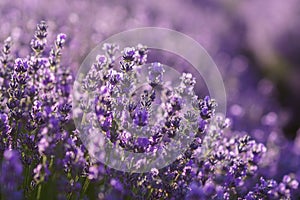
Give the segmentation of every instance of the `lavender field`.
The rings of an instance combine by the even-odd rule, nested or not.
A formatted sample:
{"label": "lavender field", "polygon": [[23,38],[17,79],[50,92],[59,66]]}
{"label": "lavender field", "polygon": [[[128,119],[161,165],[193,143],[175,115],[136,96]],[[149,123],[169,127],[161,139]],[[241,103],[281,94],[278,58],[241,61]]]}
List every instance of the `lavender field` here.
{"label": "lavender field", "polygon": [[0,199],[10,200],[27,199],[78,199],[121,200],[141,199],[202,200],[219,199],[229,200],[300,199],[300,57],[300,5],[297,0],[249,1],[227,0],[167,0],[163,1],[105,0],[56,0],[50,1],[28,0],[1,0],[0,5]]}

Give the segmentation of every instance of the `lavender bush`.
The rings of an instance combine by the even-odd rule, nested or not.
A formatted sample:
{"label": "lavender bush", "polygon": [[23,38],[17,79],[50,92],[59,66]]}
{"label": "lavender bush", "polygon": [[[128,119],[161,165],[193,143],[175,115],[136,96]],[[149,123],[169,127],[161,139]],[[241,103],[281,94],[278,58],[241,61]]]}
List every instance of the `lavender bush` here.
{"label": "lavender bush", "polygon": [[[43,21],[38,24],[33,38],[30,43],[31,53],[19,59],[11,50],[14,42],[11,38],[5,39],[1,53],[1,79],[0,150],[1,170],[0,178],[2,199],[290,199],[297,196],[293,193],[299,186],[294,174],[288,172],[277,181],[262,176],[268,168],[260,168],[270,165],[266,145],[257,142],[246,133],[233,131],[230,127],[230,120],[214,112],[218,103],[208,96],[201,99],[194,93],[195,79],[190,73],[182,73],[177,87],[171,88],[163,81],[164,69],[158,62],[147,66],[147,56],[152,53],[143,45],[121,49],[115,44],[105,44],[106,54],[98,56],[86,75],[81,78],[83,87],[77,89],[84,93],[93,94],[92,98],[79,95],[80,109],[72,114],[72,88],[74,78],[68,68],[61,63],[64,47],[68,39],[65,34],[59,33],[52,44],[47,41],[48,25]],[[191,137],[192,141],[184,151],[170,164],[162,168],[153,168],[148,172],[140,173],[119,171],[109,167],[98,161],[91,153],[83,144],[89,140],[90,135],[86,136],[87,141],[82,141],[81,133],[83,129],[94,137],[94,128],[101,139],[117,148],[122,148],[132,152],[146,152],[152,154],[163,153],[168,156],[168,146],[175,138],[182,139]],[[125,127],[135,129],[148,127],[155,103],[160,106],[158,117],[149,131],[152,136],[142,138],[125,131]],[[147,87],[139,93],[134,93],[140,71],[145,66],[149,67]],[[185,97],[189,97],[192,106],[190,110],[184,111]],[[124,54],[119,63],[115,55],[116,51],[120,51]],[[128,159],[125,164],[137,164],[138,160],[132,163]],[[190,126],[189,132],[184,131]]]}
{"label": "lavender bush", "polygon": [[[160,2],[151,2],[143,0],[138,4],[132,0],[122,1],[118,0],[102,1],[90,1],[76,0],[76,2],[65,0],[46,2],[34,0],[25,0],[22,4],[17,0],[2,0],[0,4],[1,22],[0,39],[4,40],[10,34],[14,40],[14,47],[20,57],[25,57],[30,49],[21,47],[31,38],[31,31],[35,26],[36,22],[45,18],[51,25],[48,30],[50,40],[54,39],[56,32],[65,32],[70,36],[66,48],[67,56],[62,57],[64,64],[73,70],[77,70],[86,54],[93,47],[100,41],[113,34],[131,28],[150,26],[166,27],[186,33],[194,38],[207,49],[210,54],[217,63],[225,81],[227,92],[229,93],[228,104],[232,111],[228,113],[228,117],[235,117],[234,127],[245,130],[256,139],[263,139],[265,144],[270,131],[276,131],[280,138],[282,134],[295,136],[298,129],[299,119],[296,110],[290,107],[299,108],[298,81],[298,46],[299,24],[297,20],[299,16],[299,3],[295,0],[282,1],[276,0],[272,3],[257,0],[249,2],[233,1],[198,1],[188,0],[184,2],[175,0]],[[262,118],[272,112],[277,114],[277,120],[275,129],[261,122]],[[260,134],[252,133],[254,128],[259,130]],[[292,127],[287,130],[281,127]],[[196,23],[191,19],[198,19]],[[197,74],[192,74],[198,79]],[[256,136],[264,135],[262,138]],[[176,10],[181,10],[180,14]]]}

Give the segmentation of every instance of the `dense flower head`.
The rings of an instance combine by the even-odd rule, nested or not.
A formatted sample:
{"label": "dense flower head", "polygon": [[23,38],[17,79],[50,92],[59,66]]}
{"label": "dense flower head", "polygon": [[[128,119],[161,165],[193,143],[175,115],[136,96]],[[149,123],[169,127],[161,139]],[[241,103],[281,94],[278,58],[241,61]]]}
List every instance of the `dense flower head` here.
{"label": "dense flower head", "polygon": [[[257,141],[247,133],[232,131],[231,120],[216,112],[217,102],[208,96],[201,98],[195,93],[196,79],[191,73],[183,73],[178,76],[178,85],[170,85],[166,80],[167,68],[158,61],[147,63],[147,58],[151,51],[141,43],[134,47],[119,48],[118,44],[103,44],[104,54],[96,57],[89,70],[80,80],[80,86],[71,92],[73,77],[69,69],[63,67],[61,59],[64,55],[64,45],[68,45],[68,37],[60,32],[49,47],[47,42],[48,26],[43,20],[38,26],[30,44],[32,51],[27,57],[15,57],[10,50],[12,44],[10,39],[6,40],[2,49],[1,62],[1,96],[0,129],[1,193],[7,199],[40,199],[47,198],[49,194],[58,199],[214,199],[289,199],[299,185],[296,175],[292,173],[284,176],[281,181],[270,180],[262,176],[260,168],[268,157],[267,145]],[[98,145],[103,149],[105,144],[110,144],[116,149],[122,149],[132,153],[153,155],[168,158],[178,149],[182,150],[171,162],[159,169],[158,165],[143,173],[125,172],[112,168],[97,160]],[[119,161],[138,169],[152,164],[143,158],[139,159],[124,156]],[[95,151],[91,155],[90,146]],[[81,135],[83,129],[86,135]],[[116,57],[119,52],[121,57]],[[80,120],[80,126],[76,124]]]}

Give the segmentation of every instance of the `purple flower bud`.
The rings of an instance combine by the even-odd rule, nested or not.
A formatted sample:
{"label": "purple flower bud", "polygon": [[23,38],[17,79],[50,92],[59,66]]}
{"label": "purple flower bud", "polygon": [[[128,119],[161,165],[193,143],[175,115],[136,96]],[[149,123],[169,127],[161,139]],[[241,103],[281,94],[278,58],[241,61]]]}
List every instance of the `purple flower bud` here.
{"label": "purple flower bud", "polygon": [[293,189],[297,189],[299,184],[297,180],[293,179],[291,176],[287,175],[286,174],[283,178],[283,183],[287,185],[289,187]]}
{"label": "purple flower bud", "polygon": [[120,47],[115,44],[113,44],[105,43],[103,46],[103,51],[104,49],[109,56],[113,56],[119,48]]}
{"label": "purple flower bud", "polygon": [[43,182],[41,181],[47,180],[50,174],[50,170],[49,170],[47,165],[43,164],[38,164],[33,170],[34,176],[34,180],[38,183]]}
{"label": "purple flower bud", "polygon": [[36,38],[41,40],[42,39],[46,38],[47,34],[47,29],[48,27],[45,21],[41,21],[38,25],[37,23],[37,29],[35,33],[35,36]]}
{"label": "purple flower bud", "polygon": [[129,62],[133,61],[134,60],[135,50],[133,47],[128,47],[124,49],[123,53],[123,57],[124,61]]}
{"label": "purple flower bud", "polygon": [[61,33],[57,35],[56,42],[55,43],[57,47],[62,48],[65,42],[66,42],[66,38],[67,38],[66,34],[62,33]]}
{"label": "purple flower bud", "polygon": [[137,52],[135,56],[135,62],[139,65],[145,64],[147,60],[147,55],[148,51],[146,46],[139,44],[138,44],[136,48],[136,52]]}
{"label": "purple flower bud", "polygon": [[202,101],[202,98],[199,102],[198,106],[200,110],[200,114],[203,119],[207,119],[211,118],[212,115],[214,115],[216,104],[214,100],[210,99],[210,97],[206,96]]}
{"label": "purple flower bud", "polygon": [[8,132],[10,128],[8,120],[8,115],[4,113],[0,113],[0,132],[4,135],[2,136],[6,137],[6,135]]}
{"label": "purple flower bud", "polygon": [[32,98],[36,96],[38,91],[36,87],[34,86],[32,86],[28,88],[25,88],[25,92],[28,96]]}
{"label": "purple flower bud", "polygon": [[30,45],[31,43],[31,47],[35,52],[39,53],[43,51],[46,45],[46,41],[45,39],[43,40],[38,40],[32,39]]}
{"label": "purple flower bud", "polygon": [[109,79],[109,83],[110,81],[111,85],[115,85],[120,81],[123,79],[123,74],[119,73],[114,70],[110,70]]}
{"label": "purple flower bud", "polygon": [[196,80],[192,75],[191,73],[183,73],[181,77],[180,78],[183,84],[188,87],[192,86],[192,87],[196,84]]}
{"label": "purple flower bud", "polygon": [[151,86],[156,86],[158,84],[162,84],[163,79],[163,75],[165,71],[162,64],[157,62],[154,63],[153,62],[149,68],[149,74],[148,78]]}
{"label": "purple flower bud", "polygon": [[28,67],[28,65],[27,61],[20,59],[22,58],[17,58],[15,61],[15,71],[19,73],[23,73],[27,71]]}
{"label": "purple flower bud", "polygon": [[200,132],[204,132],[204,130],[205,130],[208,123],[206,122],[208,121],[206,121],[201,118],[199,118],[198,123],[198,131]]}
{"label": "purple flower bud", "polygon": [[148,122],[148,113],[145,108],[141,108],[143,109],[137,109],[135,112],[134,118],[133,120],[136,125],[141,126],[146,126]]}
{"label": "purple flower bud", "polygon": [[158,169],[154,168],[152,168],[151,171],[152,176],[155,177],[159,174],[159,173]]}
{"label": "purple flower bud", "polygon": [[173,112],[178,111],[180,111],[182,107],[183,102],[182,99],[182,98],[174,96],[170,99],[171,107],[172,105],[172,110]]}
{"label": "purple flower bud", "polygon": [[38,146],[38,150],[41,155],[42,155],[49,146],[49,144],[48,140],[44,137],[39,141]]}
{"label": "purple flower bud", "polygon": [[97,59],[97,62],[101,65],[106,63],[107,62],[107,58],[103,55],[98,55],[96,61]]}
{"label": "purple flower bud", "polygon": [[137,137],[136,145],[139,146],[137,147],[142,149],[145,150],[150,144],[150,142],[148,138],[139,137],[138,139]]}

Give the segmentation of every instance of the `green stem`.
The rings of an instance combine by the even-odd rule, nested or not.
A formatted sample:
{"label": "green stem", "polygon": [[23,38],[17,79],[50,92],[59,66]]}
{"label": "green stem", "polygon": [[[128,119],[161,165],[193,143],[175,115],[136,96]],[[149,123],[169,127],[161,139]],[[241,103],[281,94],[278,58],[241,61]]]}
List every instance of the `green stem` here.
{"label": "green stem", "polygon": [[41,199],[40,198],[42,186],[41,183],[38,187],[37,196],[37,200]]}
{"label": "green stem", "polygon": [[85,178],[85,180],[82,190],[81,196],[82,198],[85,193],[89,185],[90,181],[88,178]]}

